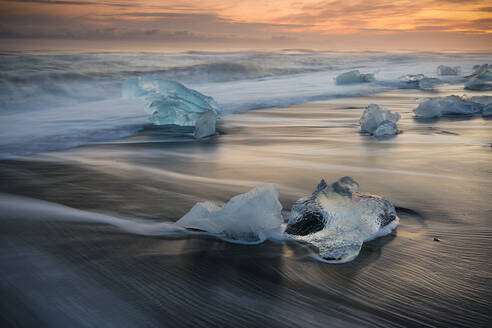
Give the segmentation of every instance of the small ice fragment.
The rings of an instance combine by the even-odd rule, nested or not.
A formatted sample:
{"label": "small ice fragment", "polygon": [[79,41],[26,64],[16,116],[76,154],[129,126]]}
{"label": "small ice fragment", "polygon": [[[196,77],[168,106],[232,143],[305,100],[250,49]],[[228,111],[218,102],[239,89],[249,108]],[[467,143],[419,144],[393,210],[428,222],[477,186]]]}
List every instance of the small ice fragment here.
{"label": "small ice fragment", "polygon": [[194,135],[195,138],[203,138],[215,134],[217,115],[215,111],[211,110],[202,114],[200,118],[196,121]]}
{"label": "small ice fragment", "polygon": [[421,74],[414,74],[416,75],[411,74],[407,74],[401,77],[400,76],[400,81],[401,80],[408,83],[417,83],[417,82],[425,77],[425,75]]}
{"label": "small ice fragment", "polygon": [[440,97],[430,98],[423,102],[419,104],[417,108],[413,110],[416,116],[427,118],[438,117],[445,115],[468,115],[479,114],[482,110],[482,105],[478,103],[471,101],[464,97],[454,96],[456,95],[453,95],[442,98]]}
{"label": "small ice fragment", "polygon": [[482,65],[477,65],[473,66],[473,75],[478,77],[479,78],[482,76],[487,74],[488,71],[489,73],[489,64],[484,64]]}
{"label": "small ice fragment", "polygon": [[353,260],[359,253],[363,242],[388,234],[398,225],[398,219],[395,209],[391,202],[379,196],[358,192],[358,183],[349,177],[345,177],[328,186],[323,179],[311,196],[299,199],[292,207],[285,233],[288,238],[309,243],[317,248],[321,257],[333,263],[343,263]]}
{"label": "small ice fragment", "polygon": [[424,90],[432,90],[438,85],[442,83],[441,80],[440,80],[436,78],[432,78],[424,77],[418,81],[418,85],[419,89]]}
{"label": "small ice fragment", "polygon": [[492,116],[492,103],[489,103],[489,104],[483,107],[482,112],[482,116],[487,117],[488,117]]}
{"label": "small ice fragment", "polygon": [[469,99],[469,100],[476,103],[480,104],[484,106],[488,105],[492,103],[492,96],[474,96]]}
{"label": "small ice fragment", "polygon": [[422,74],[418,74],[414,75],[412,74],[408,74],[399,78],[401,80],[407,83],[413,87],[418,88],[424,90],[430,90],[434,89],[434,87],[442,83],[443,82],[436,78],[429,78]]}
{"label": "small ice fragment", "polygon": [[337,76],[335,80],[337,85],[353,84],[358,83],[370,82],[375,80],[374,74],[373,73],[361,74],[358,70],[355,70],[347,72],[341,74]]}
{"label": "small ice fragment", "polygon": [[381,137],[395,135],[399,133],[398,127],[397,126],[394,122],[390,121],[383,121],[374,132],[373,135],[376,137]]}
{"label": "small ice fragment", "polygon": [[441,65],[437,67],[437,74],[442,76],[449,75],[458,75],[460,72],[460,67],[453,67],[442,65]]}
{"label": "small ice fragment", "polygon": [[255,188],[245,194],[241,194],[233,197],[222,207],[210,202],[198,203],[185,215],[181,219],[176,222],[176,224],[184,227],[198,229],[213,233],[222,235],[226,238],[232,240],[246,242],[260,242],[266,239],[270,233],[275,232],[279,233],[283,222],[281,214],[282,206],[278,200],[279,192],[273,183],[266,186]]}
{"label": "small ice fragment", "polygon": [[467,81],[465,85],[465,89],[481,91],[492,91],[492,82],[490,81],[480,79],[476,77],[473,77]]}
{"label": "small ice fragment", "polygon": [[488,69],[491,67],[487,64],[479,66],[474,66],[474,73],[467,77],[471,77],[465,85],[465,89],[483,91],[492,91],[492,72]]}
{"label": "small ice fragment", "polygon": [[[400,114],[396,112],[392,113],[390,110],[382,109],[378,105],[374,104],[370,104],[364,111],[360,119],[361,132],[375,134],[375,132],[383,122],[387,121],[393,123],[395,130],[395,134],[399,132],[396,126],[396,122],[400,119]],[[392,129],[390,128],[387,123],[380,133],[388,132]]]}

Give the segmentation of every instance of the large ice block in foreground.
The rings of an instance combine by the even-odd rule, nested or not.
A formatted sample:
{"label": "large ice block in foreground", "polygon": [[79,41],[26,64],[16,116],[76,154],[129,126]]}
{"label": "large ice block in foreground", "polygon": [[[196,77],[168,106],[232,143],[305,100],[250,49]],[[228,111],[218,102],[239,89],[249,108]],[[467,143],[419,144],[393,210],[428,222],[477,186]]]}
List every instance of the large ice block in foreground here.
{"label": "large ice block in foreground", "polygon": [[[220,116],[222,110],[212,97],[206,96],[177,82],[165,79],[147,77],[130,78],[124,82],[122,88],[122,97],[128,99],[144,97],[146,101],[146,111],[151,114],[150,121],[157,125],[164,125],[195,126],[199,120],[200,131],[195,131],[195,136],[199,136],[204,137],[215,133],[215,122]],[[211,121],[215,118],[214,122]]]}
{"label": "large ice block in foreground", "polygon": [[453,75],[458,75],[460,72],[460,68],[459,66],[455,67],[452,67],[444,65],[441,65],[437,67],[437,74],[442,76]]}
{"label": "large ice block in foreground", "polygon": [[251,243],[261,242],[274,233],[280,234],[281,225],[283,222],[281,214],[282,206],[278,200],[279,192],[273,183],[266,186],[255,188],[247,193],[238,195],[232,198],[222,207],[210,202],[197,203],[186,215],[176,222],[176,224],[187,228],[198,229],[220,235],[232,241]]}
{"label": "large ice block in foreground", "polygon": [[398,130],[396,124],[396,123],[400,118],[400,114],[396,112],[392,113],[390,110],[382,109],[377,104],[372,104],[367,106],[362,115],[360,121],[361,132],[368,133],[372,134],[379,137],[392,134],[397,134]]}
{"label": "large ice block in foreground", "polygon": [[357,83],[361,83],[370,82],[375,80],[374,74],[371,73],[363,74],[360,73],[359,70],[355,70],[347,72],[341,74],[337,76],[335,80],[337,85],[353,84]]}
{"label": "large ice block in foreground", "polygon": [[323,179],[311,196],[299,199],[292,207],[285,235],[292,239],[309,243],[317,248],[321,257],[330,262],[337,263],[344,263],[352,260],[359,254],[362,244],[367,241],[389,233],[398,225],[398,219],[395,209],[391,202],[377,195],[358,192],[359,184],[349,177],[345,177],[328,186]]}
{"label": "large ice block in foreground", "polygon": [[479,114],[482,110],[482,105],[465,97],[461,97],[454,95],[453,95],[442,98],[440,97],[430,98],[420,104],[417,108],[413,110],[416,116],[427,118],[440,117],[444,115],[468,115]]}

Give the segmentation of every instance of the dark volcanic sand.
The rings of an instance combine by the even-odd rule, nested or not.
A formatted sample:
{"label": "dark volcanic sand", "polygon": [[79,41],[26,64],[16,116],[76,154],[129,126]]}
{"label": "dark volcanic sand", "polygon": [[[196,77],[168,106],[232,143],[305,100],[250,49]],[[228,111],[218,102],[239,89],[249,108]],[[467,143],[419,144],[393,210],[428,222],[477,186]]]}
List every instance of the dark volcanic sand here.
{"label": "dark volcanic sand", "polygon": [[[490,323],[492,274],[490,261],[492,241],[491,157],[492,125],[482,117],[414,120],[410,112],[416,105],[415,98],[430,95],[419,91],[401,90],[373,96],[313,103],[282,109],[264,110],[226,117],[220,124],[221,135],[206,140],[189,142],[187,137],[164,137],[158,128],[148,128],[131,138],[18,160],[0,162],[0,192],[39,199],[89,211],[109,213],[114,216],[153,221],[176,221],[200,199],[222,202],[261,183],[275,182],[280,190],[281,201],[286,209],[298,198],[311,192],[322,177],[331,182],[348,174],[359,182],[362,190],[386,196],[397,206],[401,224],[392,234],[365,244],[361,253],[352,263],[331,265],[315,261],[305,245],[269,241],[257,246],[230,244],[210,237],[142,236],[131,234],[108,225],[70,221],[72,213],[67,209],[66,222],[52,219],[57,215],[49,203],[31,211],[32,200],[0,197],[0,201],[10,202],[10,210],[0,207],[0,326],[43,327],[226,326],[243,327],[266,326],[298,327],[397,326],[484,327]],[[393,138],[379,141],[358,133],[358,118],[368,103],[376,103],[403,114],[399,126],[404,133]],[[457,86],[440,89],[440,95],[464,92]]]}

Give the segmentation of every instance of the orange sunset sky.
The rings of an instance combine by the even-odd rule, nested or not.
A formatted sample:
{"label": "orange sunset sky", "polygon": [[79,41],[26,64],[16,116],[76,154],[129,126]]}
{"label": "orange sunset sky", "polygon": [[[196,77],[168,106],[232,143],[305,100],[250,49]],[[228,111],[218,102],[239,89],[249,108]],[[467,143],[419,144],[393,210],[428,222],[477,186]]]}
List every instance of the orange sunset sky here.
{"label": "orange sunset sky", "polygon": [[467,49],[492,50],[492,0],[423,0],[275,0],[203,0],[199,1],[183,0],[121,0],[103,1],[81,0],[0,0],[0,38],[9,42],[16,40],[55,40],[59,42],[76,40],[114,42],[146,42],[180,46],[253,47],[305,47],[325,49],[363,48],[368,49]]}

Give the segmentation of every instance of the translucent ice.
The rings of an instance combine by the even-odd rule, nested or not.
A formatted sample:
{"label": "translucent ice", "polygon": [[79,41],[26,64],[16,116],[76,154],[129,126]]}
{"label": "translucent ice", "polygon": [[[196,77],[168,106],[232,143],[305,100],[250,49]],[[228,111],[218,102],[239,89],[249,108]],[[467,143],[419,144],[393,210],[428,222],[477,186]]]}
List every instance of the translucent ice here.
{"label": "translucent ice", "polygon": [[408,83],[413,83],[417,84],[419,80],[423,79],[426,76],[422,74],[407,74],[401,77],[400,76],[400,81],[401,80]]}
{"label": "translucent ice", "polygon": [[122,97],[128,99],[140,97],[144,97],[147,103],[147,107],[146,111],[151,114],[150,121],[157,125],[167,125],[172,124],[182,126],[195,126],[200,119],[200,131],[195,131],[195,136],[206,136],[215,133],[215,122],[211,122],[212,118],[218,119],[222,110],[212,97],[206,96],[177,82],[165,79],[159,79],[147,77],[130,78],[124,82],[122,88]]}
{"label": "translucent ice", "polygon": [[461,97],[453,95],[442,98],[440,97],[430,98],[423,102],[415,109],[413,111],[417,116],[426,118],[439,117],[445,115],[470,115],[477,114],[481,112],[483,106],[480,104],[470,100],[465,97]]}
{"label": "translucent ice", "polygon": [[359,184],[349,177],[345,177],[328,186],[323,179],[310,197],[300,198],[292,207],[288,223],[285,232],[286,236],[293,239],[306,242],[314,246],[318,249],[320,256],[330,262],[337,263],[344,263],[352,260],[359,254],[361,247],[364,242],[389,233],[398,225],[398,219],[395,209],[391,202],[379,196],[358,192]]}
{"label": "translucent ice", "polygon": [[398,127],[397,127],[396,123],[395,123],[391,121],[383,121],[374,132],[373,135],[376,137],[381,137],[395,135],[399,133]]}
{"label": "translucent ice", "polygon": [[217,118],[217,114],[215,111],[211,110],[206,112],[196,121],[194,135],[195,138],[202,138],[215,134],[216,124]]}
{"label": "translucent ice", "polygon": [[492,91],[492,72],[488,69],[491,67],[487,64],[482,65],[474,68],[475,70],[473,74],[469,76],[470,78],[465,85],[465,89],[473,90],[486,91]]}
{"label": "translucent ice", "polygon": [[460,72],[460,67],[453,67],[442,65],[441,65],[437,67],[437,74],[442,76],[449,75],[458,75]]}
{"label": "translucent ice", "polygon": [[396,122],[400,119],[400,113],[393,113],[389,110],[383,109],[376,104],[372,104],[367,106],[362,115],[360,121],[361,132],[369,133],[376,135],[375,133],[378,129],[384,122],[384,127],[378,132],[379,136],[388,135],[391,131],[396,132],[392,134],[398,133],[398,130],[396,126]]}
{"label": "translucent ice", "polygon": [[480,104],[484,106],[488,105],[492,103],[492,96],[474,96],[469,99],[469,100],[476,103]]}
{"label": "translucent ice", "polygon": [[465,89],[483,91],[492,91],[492,82],[490,81],[480,79],[476,77],[471,77],[473,78],[469,79],[465,85]]}
{"label": "translucent ice", "polygon": [[470,99],[471,101],[479,104],[482,105],[482,116],[487,117],[488,117],[492,116],[492,96],[475,96]]}
{"label": "translucent ice", "polygon": [[482,64],[484,65],[478,65],[474,66],[474,73],[471,75],[478,78],[486,80],[492,80],[492,73],[489,69],[492,67],[487,64]]}
{"label": "translucent ice", "polygon": [[432,78],[424,77],[418,81],[418,85],[419,89],[424,90],[432,90],[438,85],[442,83],[441,80],[440,80],[436,78]]}
{"label": "translucent ice", "polygon": [[337,76],[335,80],[337,85],[351,84],[358,83],[370,82],[375,80],[374,74],[371,73],[363,74],[360,73],[359,70],[354,70],[352,71],[346,72],[341,74]]}
{"label": "translucent ice", "polygon": [[492,116],[492,104],[487,104],[489,105],[484,106],[482,110],[482,116],[487,117],[488,117]]}
{"label": "translucent ice", "polygon": [[414,75],[412,74],[408,74],[402,77],[399,79],[409,84],[413,87],[418,88],[424,90],[431,90],[435,88],[435,86],[436,86],[442,83],[439,79],[435,78],[429,78],[422,74],[418,74]]}
{"label": "translucent ice", "polygon": [[232,198],[222,207],[210,202],[197,203],[186,215],[176,222],[176,224],[188,228],[200,229],[208,232],[218,234],[230,240],[241,242],[253,243],[260,242],[264,240],[273,233],[279,234],[283,221],[281,215],[282,206],[278,200],[279,192],[273,183],[268,185],[253,189],[247,193],[238,195]]}

